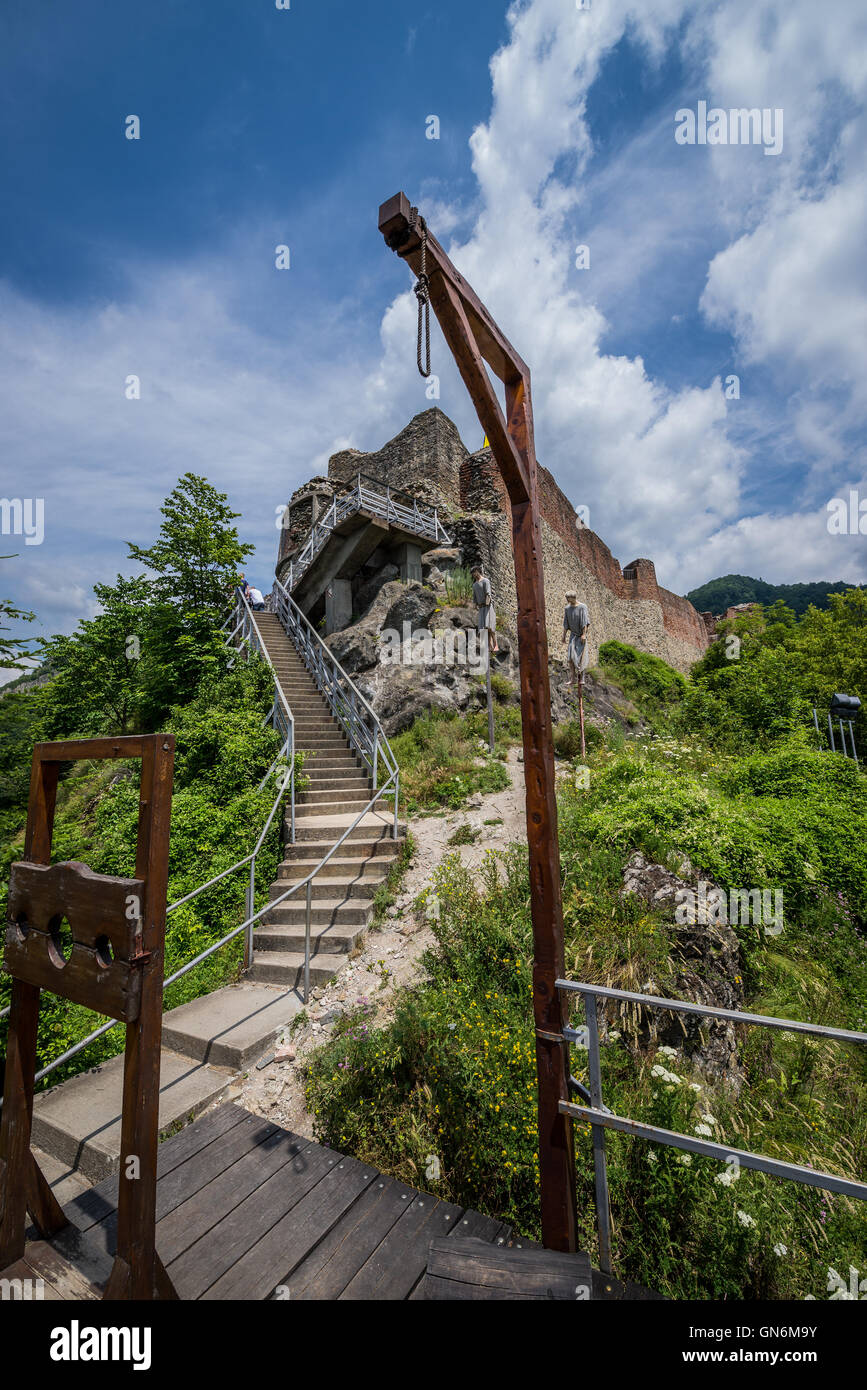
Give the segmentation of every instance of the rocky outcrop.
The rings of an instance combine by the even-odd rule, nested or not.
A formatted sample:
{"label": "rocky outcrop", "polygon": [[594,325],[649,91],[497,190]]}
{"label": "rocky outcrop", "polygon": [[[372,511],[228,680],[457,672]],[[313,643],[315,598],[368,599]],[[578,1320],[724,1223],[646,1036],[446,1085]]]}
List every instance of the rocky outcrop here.
{"label": "rocky outcrop", "polygon": [[[739,945],[731,925],[714,919],[712,903],[717,886],[705,880],[705,893],[695,893],[696,876],[688,860],[682,862],[680,876],[636,853],[630,858],[624,870],[623,894],[633,893],[654,910],[663,910],[669,923],[672,955],[676,963],[675,995],[688,1001],[733,1010],[740,1009],[744,997]],[[667,1046],[681,1051],[688,1061],[711,1079],[726,1082],[737,1092],[743,1079],[737,1056],[734,1024],[720,1020],[710,1022],[693,1016],[644,1009],[639,1042],[644,1046]],[[692,921],[678,922],[675,916],[685,917],[684,902],[696,902]],[[663,993],[650,983],[643,993]]]}

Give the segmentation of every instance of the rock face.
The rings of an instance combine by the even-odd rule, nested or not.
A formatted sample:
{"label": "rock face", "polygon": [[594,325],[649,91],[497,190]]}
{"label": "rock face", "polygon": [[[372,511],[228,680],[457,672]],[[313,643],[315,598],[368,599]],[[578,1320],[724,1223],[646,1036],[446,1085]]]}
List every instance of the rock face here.
{"label": "rock face", "polygon": [[[681,866],[681,872],[690,875],[691,882],[635,853],[624,868],[624,893],[634,893],[651,908],[664,910],[670,922],[674,956],[678,965],[675,982],[677,994],[684,1000],[732,1010],[740,1009],[743,997],[739,944],[730,925],[712,920],[703,895],[696,895],[695,921],[679,924],[674,916],[678,906],[682,917],[686,891],[695,892],[695,876],[687,860]],[[721,1020],[709,1021],[683,1014],[673,1015],[654,1010],[646,1012],[642,1043],[669,1046],[682,1051],[689,1061],[712,1080],[726,1082],[737,1092],[744,1078],[737,1058],[734,1025]],[[716,885],[704,881],[712,905]]]}
{"label": "rock face", "polygon": [[[431,709],[458,711],[477,707],[485,701],[483,648],[476,630],[476,608],[449,605],[443,580],[433,578],[427,583],[406,583],[388,578],[381,583],[359,621],[329,637],[326,642],[381,718],[386,735],[398,734]],[[500,652],[492,654],[492,670],[509,678],[517,692],[518,674],[514,655],[515,643],[507,632],[499,631]]]}

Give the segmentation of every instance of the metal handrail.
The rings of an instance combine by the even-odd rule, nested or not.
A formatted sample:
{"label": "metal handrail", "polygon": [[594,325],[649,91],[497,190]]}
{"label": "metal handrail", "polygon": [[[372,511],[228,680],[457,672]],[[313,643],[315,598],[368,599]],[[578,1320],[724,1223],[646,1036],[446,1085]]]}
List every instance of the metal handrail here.
{"label": "metal handrail", "polygon": [[[235,609],[241,616],[232,633],[224,645],[234,645],[234,637],[243,628],[240,641],[248,647],[252,644],[266,662],[271,670],[274,682],[275,697],[271,714],[278,732],[285,734],[285,741],[276,761],[288,752],[290,771],[290,842],[295,843],[296,804],[295,771],[295,723],[293,714],[286,698],[254,615],[243,593],[238,588]],[[282,724],[278,718],[278,702],[282,704],[284,718]],[[273,769],[273,763],[258,789],[265,785]],[[251,876],[254,871],[254,864],[251,868]]]}
{"label": "metal handrail", "polygon": [[[380,758],[384,761],[387,771],[391,774],[399,773],[398,763],[377,715],[320,635],[315,630],[280,580],[274,579],[275,614],[304,661],[318,688],[327,700],[334,716],[344,729],[350,744],[371,770],[375,789],[378,779]],[[369,717],[369,728],[361,716],[363,710]]]}
{"label": "metal handrail", "polygon": [[589,1090],[570,1075],[570,1084],[589,1104],[582,1105],[560,1100],[559,1113],[591,1123],[593,1145],[597,1230],[601,1271],[611,1275],[611,1232],[605,1144],[606,1128],[725,1162],[735,1161],[739,1166],[765,1172],[778,1177],[867,1201],[867,1184],[813,1169],[640,1122],[612,1113],[603,1103],[597,1012],[597,997],[621,1000],[658,1009],[796,1033],[830,1038],[835,1041],[867,1044],[867,1033],[714,1007],[557,978],[554,985],[560,992],[580,994],[584,1003],[586,1027],[583,1033],[566,1025],[561,1032],[564,1039],[588,1049]]}

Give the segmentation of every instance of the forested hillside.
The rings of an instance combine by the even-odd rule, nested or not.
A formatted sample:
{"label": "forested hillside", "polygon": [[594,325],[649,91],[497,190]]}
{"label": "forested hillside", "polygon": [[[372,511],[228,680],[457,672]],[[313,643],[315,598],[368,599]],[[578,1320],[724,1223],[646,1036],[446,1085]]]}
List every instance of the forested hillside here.
{"label": "forested hillside", "polygon": [[798,616],[803,616],[811,604],[821,609],[828,608],[829,594],[843,592],[853,587],[845,581],[784,584],[770,584],[763,580],[741,575],[731,574],[707,582],[685,595],[698,611],[722,615],[730,607],[745,603],[756,602],[768,606],[781,599]]}

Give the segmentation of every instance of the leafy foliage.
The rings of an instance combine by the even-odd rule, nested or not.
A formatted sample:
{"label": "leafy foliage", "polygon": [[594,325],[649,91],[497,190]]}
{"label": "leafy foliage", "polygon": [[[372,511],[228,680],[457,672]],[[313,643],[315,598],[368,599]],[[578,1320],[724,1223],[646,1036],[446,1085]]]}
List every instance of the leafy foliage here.
{"label": "leafy foliage", "polygon": [[692,591],[686,596],[699,612],[725,613],[729,608],[740,604],[756,602],[767,606],[780,599],[800,617],[812,606],[820,609],[828,608],[829,594],[844,592],[852,587],[844,581],[803,583],[776,585],[742,575],[731,574],[710,581]]}

